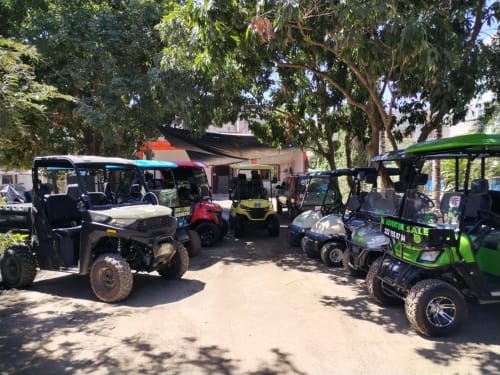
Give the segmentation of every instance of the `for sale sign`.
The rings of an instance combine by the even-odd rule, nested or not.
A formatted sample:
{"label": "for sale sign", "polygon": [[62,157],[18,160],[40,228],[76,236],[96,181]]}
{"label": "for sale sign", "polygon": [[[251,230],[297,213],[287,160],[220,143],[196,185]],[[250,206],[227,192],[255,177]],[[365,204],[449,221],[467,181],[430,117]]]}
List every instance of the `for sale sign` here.
{"label": "for sale sign", "polygon": [[382,217],[381,222],[381,231],[387,236],[394,240],[418,246],[427,247],[433,247],[441,245],[456,245],[456,238],[453,230],[449,229],[436,228],[424,225],[415,224],[398,218]]}

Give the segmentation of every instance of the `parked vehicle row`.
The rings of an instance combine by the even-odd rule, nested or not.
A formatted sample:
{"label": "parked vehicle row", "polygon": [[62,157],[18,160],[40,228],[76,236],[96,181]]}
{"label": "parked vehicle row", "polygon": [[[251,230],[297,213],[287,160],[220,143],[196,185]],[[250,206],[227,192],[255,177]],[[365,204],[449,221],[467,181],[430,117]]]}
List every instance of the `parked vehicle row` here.
{"label": "parked vehicle row", "polygon": [[[406,315],[411,325],[418,333],[428,336],[447,336],[455,333],[466,319],[468,302],[491,303],[500,301],[500,196],[497,191],[489,189],[489,181],[497,174],[500,163],[500,135],[474,134],[425,142],[411,146],[405,150],[391,153],[374,158],[377,170],[357,171],[343,212],[325,216],[316,221],[305,233],[301,241],[302,248],[308,257],[320,257],[327,266],[340,266],[339,253],[343,253],[342,266],[351,275],[366,275],[366,284],[369,295],[376,302],[383,305],[404,301]],[[440,178],[429,178],[437,164],[440,168]],[[396,162],[400,169],[386,168],[382,165]],[[379,189],[380,182],[384,189]]]}
{"label": "parked vehicle row", "polygon": [[[467,318],[467,302],[492,303],[500,300],[500,193],[489,188],[489,181],[500,173],[500,135],[474,134],[419,143],[402,150],[381,155],[372,160],[373,166],[308,174],[303,176],[304,189],[297,207],[305,210],[288,225],[288,241],[291,246],[300,246],[307,257],[318,258],[328,266],[341,266],[350,276],[365,276],[369,296],[378,304],[385,305],[403,300],[408,321],[418,333],[428,336],[444,336],[454,334]],[[0,227],[27,225],[24,229],[30,236],[29,244],[13,246],[5,251],[0,263],[3,283],[10,287],[25,287],[33,281],[37,268],[71,270],[90,277],[90,284],[97,298],[106,302],[117,302],[128,297],[133,285],[132,270],[158,273],[165,278],[181,278],[189,266],[188,248],[194,256],[193,237],[200,247],[204,240],[213,245],[229,227],[237,238],[247,235],[250,228],[266,229],[272,237],[280,234],[279,217],[272,204],[272,189],[263,185],[261,174],[269,174],[270,166],[254,164],[233,166],[238,169],[229,196],[232,201],[228,224],[224,224],[221,207],[211,201],[206,175],[192,165],[98,157],[47,156],[35,158],[33,166],[33,203],[28,205],[17,204],[18,211],[0,206]],[[204,206],[208,212],[202,221],[193,220],[196,205]],[[345,179],[350,192],[341,196],[340,179]]]}

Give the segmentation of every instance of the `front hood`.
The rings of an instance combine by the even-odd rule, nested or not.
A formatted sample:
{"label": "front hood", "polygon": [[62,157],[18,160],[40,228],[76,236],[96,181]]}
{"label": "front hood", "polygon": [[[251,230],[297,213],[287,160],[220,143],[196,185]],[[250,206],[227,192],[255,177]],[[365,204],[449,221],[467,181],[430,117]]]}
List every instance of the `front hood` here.
{"label": "front hood", "polygon": [[341,214],[331,214],[324,217],[319,220],[312,226],[311,231],[315,233],[319,233],[327,235],[345,235],[345,229]]}
{"label": "front hood", "polygon": [[116,219],[135,219],[142,220],[156,217],[169,216],[172,214],[172,209],[161,205],[155,205],[146,204],[142,205],[119,206],[108,209],[102,210],[89,210],[90,217],[96,218],[95,221],[103,221],[99,220],[99,216],[111,218]]}
{"label": "front hood", "polygon": [[311,228],[314,223],[321,219],[321,213],[315,210],[309,210],[301,213],[297,216],[293,220],[292,224],[298,227],[309,228]]}
{"label": "front hood", "polygon": [[215,212],[222,211],[222,206],[219,204],[211,202],[200,202],[200,205],[208,210],[215,211]]}

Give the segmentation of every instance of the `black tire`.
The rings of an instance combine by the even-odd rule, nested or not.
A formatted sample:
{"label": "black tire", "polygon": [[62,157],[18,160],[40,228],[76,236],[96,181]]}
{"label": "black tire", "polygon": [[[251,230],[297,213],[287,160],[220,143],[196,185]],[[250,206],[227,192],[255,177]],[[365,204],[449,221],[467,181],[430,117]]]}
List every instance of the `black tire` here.
{"label": "black tire", "polygon": [[219,227],[215,224],[211,222],[206,221],[201,223],[197,225],[195,229],[199,236],[201,242],[201,246],[206,247],[211,247],[217,242],[220,237],[220,232]]}
{"label": "black tire", "polygon": [[348,249],[346,249],[343,254],[343,259],[342,264],[345,271],[349,274],[354,277],[360,277],[366,274],[362,271],[354,268],[350,265],[351,255],[351,251]]}
{"label": "black tire", "polygon": [[129,265],[123,257],[115,253],[106,253],[99,256],[92,264],[90,274],[90,281],[92,289],[97,298],[103,302],[112,303],[123,300],[129,296],[133,286],[133,276]]}
{"label": "black tire", "polygon": [[291,203],[288,203],[287,205],[287,209],[288,217],[290,221],[294,221],[293,220],[297,215],[297,213],[295,209]]}
{"label": "black tire", "polygon": [[1,258],[0,263],[2,279],[4,285],[9,288],[22,288],[31,284],[35,278],[37,270],[36,263],[36,259],[28,246],[17,245],[6,249]]}
{"label": "black tire", "polygon": [[342,266],[343,262],[343,254],[345,250],[345,246],[337,242],[327,242],[323,244],[320,250],[320,256],[323,263],[329,267],[337,267]]}
{"label": "black tire", "polygon": [[419,333],[425,336],[433,336],[437,337],[450,336],[458,330],[467,317],[467,307],[465,299],[460,291],[450,284],[444,281],[436,279],[427,279],[416,283],[410,290],[405,301],[405,310],[407,318],[415,330]]}
{"label": "black tire", "polygon": [[279,235],[280,231],[280,226],[279,217],[278,219],[277,215],[273,215],[268,218],[268,223],[267,228],[270,235],[270,236],[275,237],[277,237]]}
{"label": "black tire", "polygon": [[229,228],[228,221],[224,219],[220,219],[219,232],[219,240],[222,240],[227,233]]}
{"label": "black tire", "polygon": [[276,198],[276,202],[277,212],[278,214],[282,214],[283,212],[283,207],[281,203],[278,199],[279,198]]}
{"label": "black tire", "polygon": [[382,280],[377,277],[377,273],[383,258],[379,257],[372,263],[366,276],[366,284],[368,292],[371,298],[375,301],[380,305],[392,305],[400,302],[399,298],[387,292],[387,288]]}
{"label": "black tire", "polygon": [[188,231],[190,239],[188,243],[187,250],[190,257],[194,257],[200,254],[202,247],[201,239],[199,235],[196,231],[192,230]]}
{"label": "black tire", "polygon": [[238,215],[237,215],[234,220],[234,236],[237,238],[243,237],[245,233],[245,219]]}
{"label": "black tire", "polygon": [[169,279],[180,279],[184,275],[187,270],[189,266],[189,256],[187,251],[181,243],[177,243],[176,248],[176,252],[170,262],[162,266],[158,269],[158,273],[164,278]]}

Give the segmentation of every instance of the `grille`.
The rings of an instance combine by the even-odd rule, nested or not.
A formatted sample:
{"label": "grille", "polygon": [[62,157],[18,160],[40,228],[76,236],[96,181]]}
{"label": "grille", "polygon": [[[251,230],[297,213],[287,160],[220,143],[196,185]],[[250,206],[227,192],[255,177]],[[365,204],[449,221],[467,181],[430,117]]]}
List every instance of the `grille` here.
{"label": "grille", "polygon": [[264,218],[266,213],[266,209],[262,208],[251,208],[253,209],[249,209],[249,214],[251,218],[258,219],[262,219]]}
{"label": "grille", "polygon": [[137,230],[142,231],[150,230],[165,227],[171,226],[173,224],[170,222],[175,221],[175,218],[174,218],[170,216],[164,216],[160,217],[157,217],[148,219],[140,220],[137,225]]}

